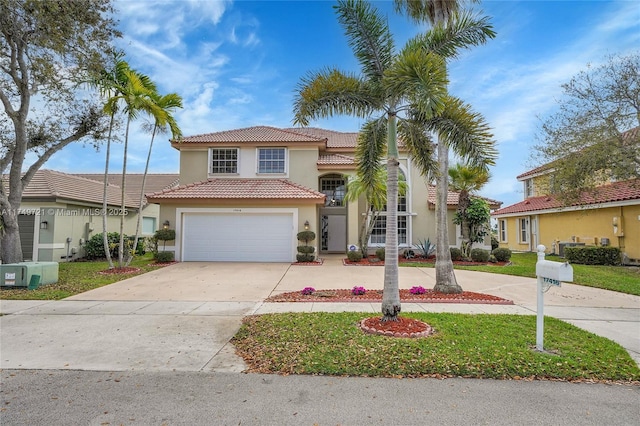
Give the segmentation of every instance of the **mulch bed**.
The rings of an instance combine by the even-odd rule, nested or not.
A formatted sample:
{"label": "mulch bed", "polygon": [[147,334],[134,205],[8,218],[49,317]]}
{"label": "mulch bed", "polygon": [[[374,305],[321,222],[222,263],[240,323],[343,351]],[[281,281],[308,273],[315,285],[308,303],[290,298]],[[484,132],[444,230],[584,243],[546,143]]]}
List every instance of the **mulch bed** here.
{"label": "mulch bed", "polygon": [[[346,258],[342,259],[345,266],[384,266],[384,260],[380,260],[374,256],[369,256],[368,258],[364,258],[359,261],[354,262]],[[494,266],[504,266],[510,264],[510,262],[483,262],[461,261],[453,261],[452,264],[459,266],[481,266],[485,265]],[[412,258],[408,259],[402,256],[397,260],[401,263],[422,263],[430,265],[435,265],[435,257],[425,258]]]}
{"label": "mulch bed", "polygon": [[321,258],[319,258],[312,262],[293,262],[292,265],[305,266],[321,266],[324,262],[325,261]]}
{"label": "mulch bed", "polygon": [[[353,295],[351,290],[345,289],[336,289],[334,290],[319,290],[309,295],[304,295],[300,291],[284,293],[267,298],[265,302],[360,302],[365,303],[369,302],[373,303],[382,301],[382,290],[369,290],[363,295]],[[408,303],[452,303],[487,304],[514,305],[513,301],[487,294],[465,291],[460,294],[449,294],[439,293],[429,289],[423,294],[413,294],[407,289],[400,289],[400,296],[401,302]]]}
{"label": "mulch bed", "polygon": [[432,334],[432,327],[420,320],[403,317],[398,316],[397,321],[389,321],[383,322],[380,317],[365,318],[358,323],[359,328],[365,333],[381,335],[390,337],[411,338],[415,338],[426,337]]}

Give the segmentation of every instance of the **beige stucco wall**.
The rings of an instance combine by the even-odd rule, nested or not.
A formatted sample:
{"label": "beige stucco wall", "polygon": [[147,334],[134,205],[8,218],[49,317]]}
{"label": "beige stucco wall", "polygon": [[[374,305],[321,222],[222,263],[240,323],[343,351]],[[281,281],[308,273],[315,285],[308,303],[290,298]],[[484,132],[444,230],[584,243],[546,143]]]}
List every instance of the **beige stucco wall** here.
{"label": "beige stucco wall", "polygon": [[206,181],[208,177],[208,152],[207,148],[202,148],[198,150],[188,150],[184,149],[180,151],[180,169],[179,173],[180,184],[183,185],[195,182]]}
{"label": "beige stucco wall", "polygon": [[[83,249],[84,242],[95,235],[102,233],[102,225],[101,206],[81,205],[58,202],[41,203],[26,201],[21,204],[21,209],[25,212],[29,211],[38,212],[35,220],[34,233],[34,244],[33,253],[37,255],[31,260],[48,261],[55,261],[59,262],[81,258],[85,255]],[[119,208],[109,207],[107,219],[107,232],[119,232],[120,217],[118,216]],[[125,216],[124,231],[126,235],[135,235],[137,217],[137,211],[129,208]],[[156,217],[159,213],[159,206],[152,204],[145,207],[143,211],[143,216]],[[40,223],[47,221],[47,229],[41,229]],[[29,258],[29,253],[25,253],[25,259]]]}

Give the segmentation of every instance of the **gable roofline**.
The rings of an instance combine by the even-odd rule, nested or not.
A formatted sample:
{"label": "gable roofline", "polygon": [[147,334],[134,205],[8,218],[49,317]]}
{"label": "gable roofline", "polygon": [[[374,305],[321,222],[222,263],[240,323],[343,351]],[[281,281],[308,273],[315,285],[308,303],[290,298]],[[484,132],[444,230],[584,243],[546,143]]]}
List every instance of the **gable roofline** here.
{"label": "gable roofline", "polygon": [[[447,204],[448,208],[457,208],[459,201],[459,194],[461,193],[449,190],[447,193]],[[435,208],[437,187],[433,185],[428,185],[428,194],[427,199],[428,205],[431,209]],[[490,209],[498,209],[502,204],[502,202],[488,198],[471,194],[470,195],[471,198],[479,198],[485,201],[489,204]]]}
{"label": "gable roofline", "polygon": [[201,146],[237,144],[245,145],[260,144],[272,144],[283,145],[298,144],[326,146],[327,139],[322,137],[313,136],[285,129],[268,126],[254,126],[244,128],[221,131],[184,137],[178,140],[174,139],[170,140],[172,147],[179,149],[183,146]]}
{"label": "gable roofline", "polygon": [[549,213],[553,212],[578,210],[588,208],[595,208],[612,207],[620,205],[631,205],[640,204],[640,179],[633,179],[625,181],[615,182],[597,187],[592,191],[586,191],[581,194],[580,200],[568,206],[564,206],[559,200],[552,196],[548,195],[527,198],[527,199],[515,204],[500,209],[492,213],[492,216],[503,217],[516,215],[524,213]]}

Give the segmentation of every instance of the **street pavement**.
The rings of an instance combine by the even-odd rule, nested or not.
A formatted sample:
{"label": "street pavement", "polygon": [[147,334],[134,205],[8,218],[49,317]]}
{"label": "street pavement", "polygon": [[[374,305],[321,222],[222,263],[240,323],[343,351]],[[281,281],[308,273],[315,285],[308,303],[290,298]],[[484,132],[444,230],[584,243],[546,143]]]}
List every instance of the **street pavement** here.
{"label": "street pavement", "polygon": [[[348,288],[361,284],[368,289],[382,289],[383,267],[343,267],[339,258],[328,258],[321,267],[281,264],[181,263],[59,301],[0,301],[0,365],[1,371],[0,424],[137,424],[141,425],[208,424],[469,424],[636,424],[640,416],[639,386],[518,381],[348,378],[241,374],[245,367],[229,342],[246,314],[299,311],[348,311],[379,312],[379,303],[264,303],[267,296],[311,286],[317,289]],[[640,364],[640,297],[568,284],[545,293],[545,315],[556,317],[620,343]],[[456,270],[457,279],[465,290],[491,294],[513,300],[515,305],[428,304],[402,304],[403,311],[536,314],[536,280],[527,278]],[[416,286],[433,287],[435,270],[428,268],[400,268],[400,288]]]}

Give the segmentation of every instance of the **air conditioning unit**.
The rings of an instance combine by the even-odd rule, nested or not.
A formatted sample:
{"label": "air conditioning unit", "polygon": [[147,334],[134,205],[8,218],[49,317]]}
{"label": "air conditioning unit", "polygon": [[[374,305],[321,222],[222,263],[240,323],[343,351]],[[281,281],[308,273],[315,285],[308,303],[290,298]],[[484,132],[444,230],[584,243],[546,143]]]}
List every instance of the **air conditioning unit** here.
{"label": "air conditioning unit", "polygon": [[4,264],[0,266],[0,286],[5,287],[26,287],[29,289],[33,289],[37,288],[41,285],[53,284],[58,281],[58,262],[23,262],[12,264]]}

